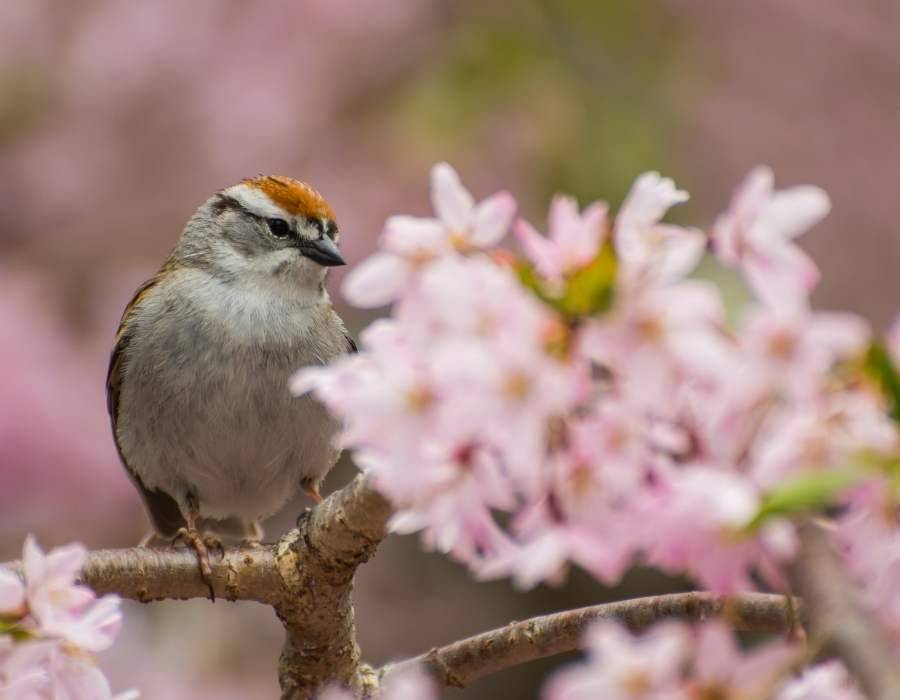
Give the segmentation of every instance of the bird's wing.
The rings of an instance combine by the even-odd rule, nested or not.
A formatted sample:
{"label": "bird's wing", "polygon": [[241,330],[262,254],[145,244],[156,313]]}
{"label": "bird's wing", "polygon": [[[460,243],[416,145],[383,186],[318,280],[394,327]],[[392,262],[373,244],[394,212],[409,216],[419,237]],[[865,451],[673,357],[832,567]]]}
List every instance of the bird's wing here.
{"label": "bird's wing", "polygon": [[351,354],[358,352],[358,347],[356,342],[350,334],[345,331],[345,337],[347,344],[347,352]]}
{"label": "bird's wing", "polygon": [[122,463],[140,493],[157,531],[164,536],[174,536],[185,523],[177,502],[168,494],[160,491],[148,489],[137,474],[129,465],[122,451],[117,429],[120,396],[128,345],[132,339],[129,321],[142,300],[158,284],[158,276],[147,281],[140,287],[124,310],[116,337],[115,345],[111,353],[106,381],[107,405],[115,444]]}

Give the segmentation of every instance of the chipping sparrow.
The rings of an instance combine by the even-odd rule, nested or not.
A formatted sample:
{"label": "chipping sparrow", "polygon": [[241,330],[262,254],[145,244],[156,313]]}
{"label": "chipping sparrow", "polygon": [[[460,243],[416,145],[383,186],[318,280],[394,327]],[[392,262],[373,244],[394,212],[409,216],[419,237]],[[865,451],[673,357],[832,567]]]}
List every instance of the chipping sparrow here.
{"label": "chipping sparrow", "polygon": [[328,267],[345,264],[337,246],[338,234],[332,209],[314,189],[291,178],[263,176],[245,181],[216,193],[194,213],[161,270],[140,288],[124,311],[109,364],[107,395],[114,437],[121,459],[144,500],[156,532],[163,537],[180,536],[197,551],[203,578],[211,576],[204,532],[258,539],[258,520],[276,512],[301,488],[319,502],[319,484],[340,455],[332,440],[340,425],[311,396],[293,398],[288,389],[289,375],[302,365],[323,364],[355,347],[323,286]]}

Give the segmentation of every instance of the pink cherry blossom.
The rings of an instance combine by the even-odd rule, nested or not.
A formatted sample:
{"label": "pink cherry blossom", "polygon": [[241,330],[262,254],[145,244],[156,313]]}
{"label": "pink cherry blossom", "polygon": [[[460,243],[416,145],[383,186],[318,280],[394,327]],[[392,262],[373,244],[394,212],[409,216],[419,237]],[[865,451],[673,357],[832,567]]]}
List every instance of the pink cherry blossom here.
{"label": "pink cherry blossom", "polygon": [[89,588],[76,584],[75,580],[86,558],[86,551],[81,545],[70,545],[56,549],[45,555],[32,536],[28,537],[23,548],[23,561],[26,583],[29,612],[41,633],[54,637],[64,638],[76,646],[91,651],[99,651],[108,648],[118,633],[121,623],[119,600],[116,596],[106,596],[98,600]]}
{"label": "pink cherry blossom", "polygon": [[356,696],[348,689],[333,685],[325,688],[315,695],[315,700],[356,700]]}
{"label": "pink cherry blossom", "polygon": [[[545,352],[545,337],[555,320],[549,310],[519,285],[511,272],[483,258],[452,256],[435,261],[422,271],[414,290],[399,301],[392,321],[379,321],[360,336],[360,354],[340,360],[333,367],[302,370],[291,383],[294,392],[312,391],[347,422],[340,442],[357,450],[357,460],[396,503],[399,511],[390,524],[398,531],[423,531],[423,542],[472,563],[493,551],[503,538],[491,515],[491,509],[512,510],[519,496],[539,493],[543,485],[542,466],[551,419],[569,412],[580,397],[585,383],[584,366],[568,363]],[[420,469],[408,470],[409,463],[420,464]]]}
{"label": "pink cherry blossom", "polygon": [[132,690],[113,695],[106,677],[91,659],[70,644],[64,644],[57,640],[40,639],[14,643],[9,638],[0,636],[0,700],[133,700],[139,697],[138,691]]}
{"label": "pink cherry blossom", "polygon": [[[312,391],[346,424],[339,440],[394,504],[393,530],[420,533],[424,543],[461,559],[480,577],[510,576],[519,587],[559,581],[572,563],[613,584],[636,561],[643,560],[675,574],[689,575],[709,589],[724,592],[753,587],[752,571],[779,587],[797,547],[796,532],[785,517],[754,520],[769,494],[812,469],[832,470],[895,457],[900,450],[897,429],[885,411],[885,398],[859,376],[859,360],[871,339],[867,325],[855,315],[812,311],[807,305],[749,306],[735,328],[726,317],[721,292],[710,282],[684,279],[705,249],[702,233],[659,224],[668,208],[688,197],[669,180],[651,172],[638,178],[616,219],[613,234],[618,267],[611,307],[606,312],[572,320],[532,294],[503,263],[509,252],[492,257],[467,254],[500,234],[481,235],[475,202],[448,166],[436,166],[432,180],[436,219],[392,218],[386,227],[382,247],[405,271],[388,296],[395,302],[390,319],[377,321],[361,334],[360,354],[299,372],[291,385],[296,392]],[[573,200],[558,198],[552,204],[548,239],[521,221],[515,231],[539,272],[564,294],[572,272],[590,260],[604,240],[605,209],[598,203],[579,213]],[[751,223],[782,236],[785,247],[802,222],[788,211],[809,196],[780,196],[762,188]],[[773,213],[759,214],[774,199]]]}
{"label": "pink cherry blossom", "polygon": [[862,484],[849,495],[847,501],[847,511],[837,524],[836,539],[842,549],[845,561],[851,573],[862,588],[863,597],[873,610],[877,610],[878,618],[895,641],[900,639],[900,551],[900,532],[897,527],[897,506],[890,485],[882,480],[873,479]]}
{"label": "pink cherry blossom", "polygon": [[870,330],[864,320],[854,314],[831,312],[812,312],[806,307],[755,307],[745,315],[740,332],[739,339],[747,356],[768,374],[769,380],[801,397],[808,397],[821,388],[825,375],[838,363],[862,354],[870,341]]}
{"label": "pink cherry blossom", "polygon": [[584,643],[588,658],[586,663],[564,669],[553,676],[545,687],[542,696],[546,700],[594,700],[599,697],[608,700],[688,700],[682,686],[682,667],[690,652],[690,637],[685,627],[676,623],[657,625],[647,632],[638,636],[633,635],[614,621],[600,621],[591,626],[585,636]]}
{"label": "pink cherry blossom", "polygon": [[781,688],[775,696],[775,700],[865,700],[865,698],[841,662],[836,660],[816,665],[803,671],[800,677],[789,681]]}
{"label": "pink cherry blossom", "polygon": [[785,405],[773,410],[760,427],[756,439],[749,448],[748,457],[749,470],[758,484],[767,488],[773,488],[780,482],[812,470],[845,469],[859,459],[863,453],[888,455],[896,454],[899,444],[896,426],[885,413],[883,405],[876,396],[863,392],[844,392],[810,401]]}
{"label": "pink cherry blossom", "polygon": [[[825,700],[826,696],[796,694],[817,689],[846,687],[846,675],[831,670],[796,679],[788,678],[800,651],[781,641],[770,642],[746,652],[740,649],[732,632],[719,620],[700,624],[693,629],[682,623],[668,622],[658,623],[645,632],[635,635],[614,621],[595,622],[585,636],[584,644],[587,660],[564,669],[554,675],[544,689],[544,700],[585,700],[599,698],[614,700],[690,700],[715,697],[724,700],[741,700],[745,698],[770,697],[777,691],[777,700]],[[847,700],[856,700],[855,696],[847,695]]]}
{"label": "pink cherry blossom", "polygon": [[10,637],[0,635],[0,700],[42,700],[47,696],[44,692],[49,684],[50,676],[45,661],[55,643],[47,642],[14,643]]}
{"label": "pink cherry blossom", "polygon": [[555,196],[551,204],[549,218],[549,237],[543,237],[527,221],[519,220],[514,227],[514,233],[527,255],[541,274],[551,282],[560,282],[564,276],[588,264],[597,254],[606,236],[606,224],[607,204],[600,202],[592,203],[580,214],[576,202],[572,197]]}
{"label": "pink cherry blossom", "polygon": [[22,615],[26,612],[26,599],[25,588],[20,578],[14,573],[0,567],[0,617],[18,617]]}
{"label": "pink cherry blossom", "polygon": [[[29,636],[14,645],[9,638],[0,636],[0,698],[6,698],[5,692],[16,692],[10,698],[77,700],[113,700],[107,680],[87,654],[106,649],[112,644],[121,624],[120,602],[117,596],[104,596],[98,599],[91,590],[74,582],[87,556],[82,545],[73,544],[44,553],[31,535],[23,545],[24,585],[13,573],[0,569],[0,593],[9,607],[0,607],[0,613],[12,613],[19,618],[18,625]],[[120,700],[138,697],[134,690],[114,698]]]}
{"label": "pink cherry blossom", "polygon": [[829,197],[819,187],[801,186],[775,192],[773,188],[774,176],[769,168],[756,167],[734,193],[729,210],[717,219],[713,232],[713,240],[716,253],[727,266],[739,267],[757,298],[771,306],[805,304],[819,277],[817,266],[793,241],[822,219],[830,209]]}
{"label": "pink cherry blossom", "polygon": [[628,287],[641,286],[654,283],[667,283],[680,279],[696,266],[703,254],[705,246],[705,237],[700,231],[659,223],[669,208],[688,199],[688,193],[677,189],[670,178],[664,178],[654,172],[648,172],[637,178],[616,217],[614,239],[623,278]]}
{"label": "pink cherry blossom", "polygon": [[88,551],[77,543],[52,550],[49,554],[45,554],[33,537],[28,536],[23,548],[23,566],[30,612],[40,624],[62,617],[67,617],[75,610],[80,610],[93,601],[95,596],[89,588],[74,584]]}
{"label": "pink cherry blossom", "polygon": [[473,563],[496,550],[504,536],[491,517],[491,508],[508,511],[514,503],[510,487],[500,470],[496,457],[484,448],[473,446],[448,450],[442,459],[431,451],[423,455],[422,470],[427,476],[429,483],[416,489],[415,495],[397,499],[398,482],[404,486],[407,495],[411,493],[402,476],[386,470],[371,469],[372,461],[365,462],[377,480],[376,484],[395,499],[398,508],[388,524],[391,530],[402,533],[423,531],[423,542],[427,548],[453,553],[456,557],[469,563]]}
{"label": "pink cherry blossom", "polygon": [[439,163],[432,168],[431,177],[432,203],[438,218],[393,217],[387,221],[381,240],[382,250],[355,267],[345,279],[342,294],[354,305],[365,308],[381,306],[395,300],[410,283],[416,272],[434,258],[491,247],[500,241],[509,229],[515,212],[516,202],[508,192],[499,192],[476,204],[471,194],[461,183],[455,170],[448,163]]}
{"label": "pink cherry blossom", "polygon": [[[580,566],[599,580],[610,585],[617,583],[623,574],[636,559],[641,543],[637,539],[632,515],[627,510],[629,502],[611,503],[599,503],[586,499],[565,511],[551,496],[529,509],[520,511],[513,524],[516,540],[499,540],[495,550],[474,569],[479,578],[492,579],[509,575],[518,588],[529,589],[542,582],[558,583],[562,581],[570,563]],[[590,504],[597,506],[594,511],[589,509]],[[598,537],[597,532],[604,532],[603,537]],[[598,484],[593,490],[600,492]]]}
{"label": "pink cherry blossom", "polygon": [[93,652],[102,651],[110,647],[121,628],[122,618],[119,597],[112,595],[105,595],[89,606],[76,611],[71,611],[66,615],[55,615],[41,621],[42,633],[62,638],[81,649]]}
{"label": "pink cherry blossom", "polygon": [[[521,510],[513,523],[518,544],[503,548],[477,571],[479,576],[488,578],[509,575],[519,587],[530,588],[542,581],[558,580],[570,561],[582,567],[604,582],[615,583],[633,562],[642,543],[635,537],[637,530],[633,525],[629,497],[640,486],[653,462],[653,451],[638,428],[639,419],[613,403],[601,407],[596,414],[583,417],[567,426],[567,448],[547,458],[548,494],[529,507]],[[602,538],[595,536],[599,532],[605,533]]]}
{"label": "pink cherry blossom", "polygon": [[789,670],[796,657],[797,651],[781,641],[770,642],[745,652],[740,649],[733,634],[723,623],[716,621],[701,625],[698,630],[690,686],[695,696],[738,700],[745,697],[765,697],[774,689]]}
{"label": "pink cherry blossom", "polygon": [[900,365],[900,316],[891,325],[886,335],[886,341],[888,350],[895,364]]}
{"label": "pink cherry blossom", "polygon": [[502,192],[487,198],[477,205],[468,190],[463,187],[455,170],[448,163],[440,163],[431,170],[431,182],[432,202],[439,219],[448,233],[451,244],[455,247],[465,249],[469,247],[486,248],[497,244],[507,233],[515,211],[515,202],[508,193]]}
{"label": "pink cherry blossom", "polygon": [[108,680],[102,672],[91,660],[80,655],[58,648],[51,652],[49,664],[50,672],[50,693],[46,697],[56,700],[135,700],[140,694],[133,689],[113,696]]}
{"label": "pink cherry blossom", "polygon": [[687,281],[671,287],[652,287],[637,295],[624,297],[607,318],[586,325],[579,339],[581,352],[595,362],[616,369],[615,380],[624,400],[635,408],[655,411],[669,403],[676,387],[688,373],[707,378],[727,376],[733,367],[732,354],[720,330],[724,317],[721,301],[714,287],[705,282]]}
{"label": "pink cherry blossom", "polygon": [[706,589],[728,593],[752,587],[748,575],[748,569],[761,559],[761,548],[754,538],[741,532],[755,514],[760,502],[759,493],[750,481],[734,473],[704,465],[691,465],[669,472],[668,481],[647,497],[639,511],[643,516],[643,539],[646,544],[648,562],[670,572],[691,572]]}
{"label": "pink cherry blossom", "polygon": [[385,700],[436,700],[438,696],[437,688],[433,679],[423,667],[419,666],[414,667],[386,674],[382,682],[381,697]]}
{"label": "pink cherry blossom", "polygon": [[405,449],[415,449],[415,437],[427,432],[428,427],[435,419],[436,392],[426,358],[419,355],[416,348],[404,335],[404,329],[397,322],[382,320],[372,325],[360,335],[360,353],[346,356],[327,368],[309,368],[298,371],[291,382],[291,388],[297,395],[312,391],[337,414],[345,417],[345,428],[340,438],[341,445],[358,448],[376,445],[382,449],[399,454]]}

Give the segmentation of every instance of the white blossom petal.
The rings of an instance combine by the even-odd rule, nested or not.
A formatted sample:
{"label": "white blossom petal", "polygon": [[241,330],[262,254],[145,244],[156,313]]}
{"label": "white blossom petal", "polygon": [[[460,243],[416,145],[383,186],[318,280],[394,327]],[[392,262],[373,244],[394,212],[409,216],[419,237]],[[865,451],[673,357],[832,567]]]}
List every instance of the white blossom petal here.
{"label": "white blossom petal", "polygon": [[758,299],[769,306],[805,306],[808,302],[808,296],[819,280],[819,271],[814,262],[801,250],[795,246],[779,249],[778,254],[766,257],[759,255],[749,255],[744,259],[743,268],[748,284]]}
{"label": "white blossom petal", "polygon": [[564,271],[560,248],[552,241],[541,234],[526,221],[519,219],[514,227],[513,232],[523,249],[526,255],[532,262],[541,274],[552,281],[557,281],[561,279]]}
{"label": "white blossom petal", "polygon": [[507,192],[499,192],[483,200],[475,207],[473,225],[470,235],[470,242],[477,247],[484,248],[497,244],[509,231],[516,209],[515,199]]}
{"label": "white blossom petal", "polygon": [[7,614],[18,615],[24,611],[25,599],[25,587],[18,575],[4,568],[0,568],[0,616]]}
{"label": "white blossom petal", "polygon": [[687,201],[689,197],[687,192],[676,188],[672,178],[664,178],[655,172],[647,172],[638,177],[622,205],[617,217],[617,235],[630,236],[637,230],[651,226],[659,221],[671,206]]}
{"label": "white blossom petal", "polygon": [[450,231],[464,232],[471,226],[474,207],[474,201],[472,195],[461,183],[457,173],[448,163],[439,163],[432,168],[431,175],[431,193],[433,206],[441,221]]}
{"label": "white blossom petal", "polygon": [[423,253],[439,253],[448,247],[446,230],[439,220],[431,218],[426,218],[407,216],[392,216],[386,222],[381,239],[381,245],[386,251],[405,256],[413,256]]}
{"label": "white blossom petal", "polygon": [[762,240],[766,237],[775,236],[781,241],[792,239],[804,233],[827,215],[831,209],[830,199],[825,191],[816,186],[800,186],[779,191],[772,195],[771,200],[762,210],[753,227],[752,237],[756,240]]}
{"label": "white blossom petal", "polygon": [[410,264],[403,258],[390,253],[375,253],[350,271],[343,281],[341,290],[345,299],[354,306],[361,308],[375,308],[389,304],[399,296],[408,284],[411,274]]}

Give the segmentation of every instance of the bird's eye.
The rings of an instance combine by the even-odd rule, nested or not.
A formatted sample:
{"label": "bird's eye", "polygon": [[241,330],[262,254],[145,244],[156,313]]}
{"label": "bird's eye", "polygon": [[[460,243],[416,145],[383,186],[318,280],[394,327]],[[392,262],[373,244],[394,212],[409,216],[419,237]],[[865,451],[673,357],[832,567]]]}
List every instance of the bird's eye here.
{"label": "bird's eye", "polygon": [[267,224],[269,229],[273,236],[280,239],[288,238],[292,232],[289,225],[285,220],[276,218],[267,219]]}

